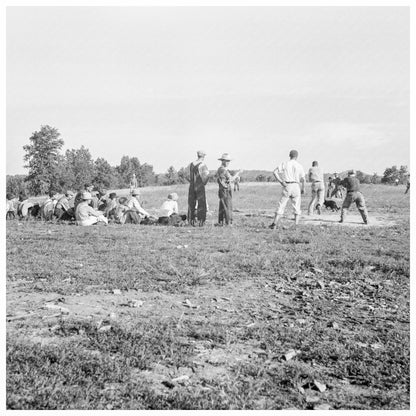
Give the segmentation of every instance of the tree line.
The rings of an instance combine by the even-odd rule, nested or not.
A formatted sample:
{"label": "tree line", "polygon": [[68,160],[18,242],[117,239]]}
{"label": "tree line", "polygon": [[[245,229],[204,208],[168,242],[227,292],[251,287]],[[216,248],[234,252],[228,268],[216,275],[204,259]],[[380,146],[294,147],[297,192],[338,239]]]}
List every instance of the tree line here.
{"label": "tree line", "polygon": [[[78,190],[88,183],[99,189],[120,189],[129,187],[133,173],[135,174],[139,187],[154,185],[169,185],[187,183],[188,172],[186,168],[182,166],[178,171],[171,165],[165,174],[156,174],[151,164],[141,163],[138,157],[123,156],[118,166],[111,166],[109,162],[100,157],[94,160],[86,147],[82,146],[78,149],[69,149],[62,153],[64,142],[58,130],[45,124],[29,138],[29,144],[23,146],[25,166],[28,170],[28,175],[6,175],[6,192],[15,196],[24,193],[30,195],[42,195],[52,192],[64,192],[68,189]],[[369,175],[357,170],[357,177],[362,183],[385,184],[398,183],[405,183],[407,178],[408,166],[393,166],[385,169],[383,176],[375,174]],[[248,171],[241,177],[242,181],[270,182],[275,180],[272,174],[265,171]],[[215,181],[215,172],[211,173],[209,181]]]}
{"label": "tree line", "polygon": [[138,157],[123,156],[118,166],[111,166],[109,162],[101,157],[94,160],[89,150],[83,146],[78,149],[68,149],[65,153],[61,152],[65,142],[56,128],[44,125],[29,138],[29,144],[23,146],[25,153],[24,158],[25,166],[28,170],[28,175],[6,175],[6,192],[16,196],[22,193],[29,195],[42,195],[52,192],[64,192],[68,189],[77,190],[82,188],[86,184],[91,184],[97,189],[120,189],[128,187],[134,172],[139,187],[154,185],[167,185],[186,182],[185,174],[186,168],[176,171],[172,165],[165,174],[156,174],[152,165],[140,162]]}

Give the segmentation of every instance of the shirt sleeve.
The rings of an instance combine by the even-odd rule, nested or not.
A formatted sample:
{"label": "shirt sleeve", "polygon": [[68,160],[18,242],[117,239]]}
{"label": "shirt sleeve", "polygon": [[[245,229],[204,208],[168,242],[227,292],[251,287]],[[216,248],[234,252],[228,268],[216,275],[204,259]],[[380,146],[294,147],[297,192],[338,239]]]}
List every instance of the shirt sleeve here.
{"label": "shirt sleeve", "polygon": [[203,163],[202,163],[199,168],[199,173],[204,184],[206,184],[208,180],[209,175],[209,171],[207,166]]}

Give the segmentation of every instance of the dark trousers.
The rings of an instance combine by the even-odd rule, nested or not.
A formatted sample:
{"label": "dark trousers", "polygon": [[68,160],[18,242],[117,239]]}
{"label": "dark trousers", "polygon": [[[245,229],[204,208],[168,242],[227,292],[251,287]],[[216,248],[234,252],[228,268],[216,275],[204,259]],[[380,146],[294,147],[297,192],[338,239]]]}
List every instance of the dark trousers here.
{"label": "dark trousers", "polygon": [[6,216],[6,220],[8,220],[15,219],[16,217],[15,212],[13,211],[7,211]]}
{"label": "dark trousers", "polygon": [[206,220],[207,206],[206,201],[205,186],[198,186],[200,187],[191,188],[189,189],[188,200],[188,218],[191,224],[195,225],[195,220],[198,220],[200,225],[204,224]]}
{"label": "dark trousers", "polygon": [[141,220],[141,219],[138,213],[134,211],[130,210],[126,212],[126,218],[125,222],[126,224],[130,223],[135,224],[140,224]]}
{"label": "dark trousers", "polygon": [[218,194],[219,198],[219,215],[218,220],[219,224],[224,224],[228,225],[232,223],[232,193],[231,189],[220,189]]}

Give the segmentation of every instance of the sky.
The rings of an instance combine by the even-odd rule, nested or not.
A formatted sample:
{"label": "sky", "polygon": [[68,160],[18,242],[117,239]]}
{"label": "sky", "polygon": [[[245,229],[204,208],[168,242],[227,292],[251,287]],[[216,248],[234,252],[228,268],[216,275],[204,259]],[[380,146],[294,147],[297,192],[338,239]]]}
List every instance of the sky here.
{"label": "sky", "polygon": [[23,166],[24,146],[33,132],[48,124],[58,129],[65,143],[63,150],[87,146],[94,159],[102,157],[115,167],[123,155],[137,156],[141,162],[152,164],[157,173],[165,172],[171,164],[177,169],[195,160],[197,149],[206,150],[208,167],[215,170],[219,165],[218,158],[227,151],[232,157],[231,169],[273,169],[287,158],[291,148],[299,151],[299,161],[306,169],[316,159],[327,173],[354,168],[372,174],[393,165],[409,165],[410,130],[409,11],[408,7],[8,7],[6,17],[6,174],[28,173]]}

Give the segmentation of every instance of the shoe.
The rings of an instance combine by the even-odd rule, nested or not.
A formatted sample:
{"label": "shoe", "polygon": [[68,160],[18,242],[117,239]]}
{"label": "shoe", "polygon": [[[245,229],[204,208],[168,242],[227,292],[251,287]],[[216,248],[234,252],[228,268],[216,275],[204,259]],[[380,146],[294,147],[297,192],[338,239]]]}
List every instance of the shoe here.
{"label": "shoe", "polygon": [[273,223],[271,225],[270,224],[268,228],[273,230],[276,229],[276,225],[277,224]]}

